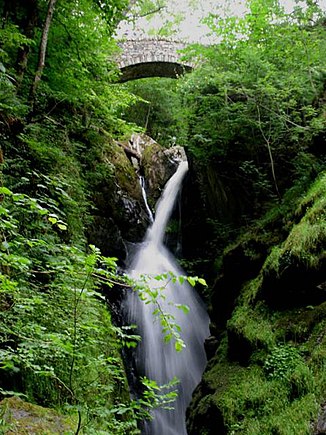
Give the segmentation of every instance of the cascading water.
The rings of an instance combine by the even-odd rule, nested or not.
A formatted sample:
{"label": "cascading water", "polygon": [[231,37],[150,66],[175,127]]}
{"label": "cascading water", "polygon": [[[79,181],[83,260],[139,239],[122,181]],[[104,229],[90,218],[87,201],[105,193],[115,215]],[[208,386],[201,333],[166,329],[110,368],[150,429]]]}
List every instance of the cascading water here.
{"label": "cascading water", "polygon": [[[153,306],[144,304],[135,293],[130,293],[126,300],[126,304],[129,321],[137,324],[142,340],[135,357],[138,370],[161,385],[167,383],[176,377],[180,380],[178,387],[178,398],[173,405],[174,410],[157,409],[153,414],[153,420],[146,425],[144,431],[145,435],[186,435],[185,416],[186,409],[191,399],[192,392],[199,382],[206,363],[206,357],[204,349],[204,340],[209,336],[209,319],[201,301],[193,288],[185,282],[182,284],[170,282],[164,290],[165,299],[159,301],[162,309],[174,315],[177,323],[181,328],[181,334],[186,346],[181,352],[176,352],[173,343],[164,343],[160,322],[153,315]],[[177,276],[185,274],[177,264],[176,260],[163,244],[164,233],[170,217],[184,177],[188,169],[188,162],[181,162],[176,172],[168,182],[158,204],[154,222],[148,230],[144,241],[135,255],[128,272],[131,277],[136,278],[143,274],[157,275],[167,272],[171,272]],[[190,309],[188,315],[176,308],[176,304],[187,305]]]}
{"label": "cascading water", "polygon": [[152,212],[148,204],[145,187],[145,181],[143,176],[140,176],[139,178],[142,194],[143,199],[145,204],[146,210],[150,219],[150,221],[152,224],[154,220]]}

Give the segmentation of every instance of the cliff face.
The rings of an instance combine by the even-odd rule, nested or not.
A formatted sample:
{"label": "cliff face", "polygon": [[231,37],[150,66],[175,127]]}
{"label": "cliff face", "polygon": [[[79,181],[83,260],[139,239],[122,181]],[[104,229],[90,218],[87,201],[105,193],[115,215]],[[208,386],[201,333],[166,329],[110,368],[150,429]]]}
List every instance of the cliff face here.
{"label": "cliff face", "polygon": [[90,242],[95,244],[105,254],[113,253],[121,259],[125,259],[126,251],[126,243],[140,242],[143,238],[150,221],[141,191],[140,176],[144,176],[146,194],[149,205],[154,213],[156,203],[165,184],[175,171],[179,162],[184,156],[181,148],[177,147],[166,149],[147,136],[134,134],[128,141],[119,141],[111,143],[109,148],[102,157],[104,164],[114,168],[112,176],[102,180],[94,189],[92,195],[92,201],[94,205],[93,221],[88,232]]}
{"label": "cliff face", "polygon": [[[300,183],[288,190],[281,201],[269,206],[268,211],[258,219],[252,219],[248,226],[239,225],[238,237],[221,252],[219,242],[215,243],[216,254],[215,271],[217,278],[212,285],[208,301],[212,335],[206,345],[209,360],[202,381],[194,392],[193,400],[188,410],[187,425],[189,435],[250,434],[297,434],[323,433],[326,370],[325,364],[326,346],[326,271],[325,247],[326,243],[326,178],[322,172],[307,190]],[[236,229],[238,224],[232,213],[233,196],[216,180],[214,190],[193,178],[198,191],[206,192],[201,198],[210,197],[210,202],[216,204],[215,212],[209,203],[202,202],[199,197],[192,202],[196,217],[185,218],[185,226],[198,225],[193,241],[198,246],[187,251],[192,254],[207,245],[210,234],[213,247],[214,232],[209,232],[209,224],[204,225],[201,241],[197,231],[204,208],[210,210],[208,215],[216,218],[221,213],[224,217],[224,222]],[[236,207],[239,211],[246,206],[246,197],[240,197]],[[214,273],[210,267],[209,271],[213,277]],[[219,220],[221,230],[223,221]]]}
{"label": "cliff face", "polygon": [[[124,149],[116,142],[112,142],[102,157],[102,164],[106,165],[111,168],[112,172],[110,176],[101,180],[94,187],[91,196],[94,207],[92,214],[92,221],[87,232],[89,242],[97,246],[104,255],[113,255],[122,260],[126,257],[126,242],[140,242],[144,235],[149,221],[143,201],[138,175],[132,163],[128,157]],[[96,172],[96,163],[94,168]]]}

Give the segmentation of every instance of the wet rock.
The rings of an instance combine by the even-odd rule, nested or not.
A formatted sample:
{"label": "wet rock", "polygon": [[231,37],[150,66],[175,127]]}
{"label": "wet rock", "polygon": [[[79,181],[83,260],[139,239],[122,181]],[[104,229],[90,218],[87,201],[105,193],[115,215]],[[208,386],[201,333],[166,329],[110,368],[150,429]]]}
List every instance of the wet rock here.
{"label": "wet rock", "polygon": [[93,218],[92,223],[88,226],[87,231],[89,243],[94,244],[99,247],[104,255],[111,256],[115,256],[122,260],[126,257],[125,242],[140,242],[144,236],[147,227],[149,222],[148,216],[142,195],[138,175],[135,169],[125,153],[123,148],[114,142],[103,157],[103,161],[114,167],[114,173],[95,186],[92,196],[92,200],[94,207],[92,214]]}
{"label": "wet rock", "polygon": [[257,346],[257,343],[255,346],[239,331],[230,327],[227,332],[228,342],[228,357],[230,361],[238,361],[241,365],[246,366],[249,364],[249,360],[253,352]]}
{"label": "wet rock", "polygon": [[167,149],[155,142],[147,146],[142,155],[141,166],[146,182],[146,190],[149,203],[153,207],[160,196],[164,186],[174,173],[175,172],[180,161],[185,160],[185,155],[182,147],[178,147],[178,146]]}
{"label": "wet rock", "polygon": [[116,217],[119,223],[119,227],[124,239],[129,242],[138,242],[142,241],[149,223],[149,217],[146,211],[143,206],[143,202],[135,199],[129,196],[124,193],[122,193],[119,197],[117,204],[116,213]]}
{"label": "wet rock", "polygon": [[[143,175],[145,180],[145,188],[148,202],[153,211],[156,203],[166,183],[176,171],[179,162],[186,159],[185,153],[183,148],[179,146],[175,146],[170,148],[165,148],[148,136],[144,134],[133,134],[128,141],[115,142],[118,148],[115,152],[115,156],[113,162],[116,167],[117,183],[121,190],[117,193],[123,198],[126,208],[126,212],[130,217],[136,211],[134,206],[132,214],[127,211],[130,209],[130,202],[128,198],[134,198],[143,205],[143,201],[138,179],[139,175]],[[137,177],[137,181],[135,186],[135,178],[132,180],[131,167],[133,175]],[[126,176],[129,178],[125,183]],[[133,238],[128,240],[134,241]]]}
{"label": "wet rock", "polygon": [[120,230],[114,222],[112,218],[104,216],[95,216],[92,223],[88,229],[88,240],[93,244],[99,248],[101,252],[104,256],[112,257],[116,257],[122,260],[124,260],[126,256],[126,247]]}
{"label": "wet rock", "polygon": [[196,435],[205,433],[205,435],[226,435],[227,432],[221,412],[214,402],[213,398],[205,388],[204,382],[202,382],[197,388],[194,393],[193,399],[190,406],[187,411],[187,416],[186,423],[188,435]]}
{"label": "wet rock", "polygon": [[309,267],[303,262],[291,255],[283,255],[279,260],[278,268],[272,268],[264,270],[264,275],[261,296],[268,304],[271,308],[283,310],[295,307],[303,307],[309,305],[318,305],[324,301],[326,296],[326,292],[324,288],[325,282],[326,259],[321,258],[317,267]]}
{"label": "wet rock", "polygon": [[267,248],[263,243],[253,238],[235,245],[225,253],[220,274],[214,285],[212,292],[212,303],[211,318],[219,327],[223,327],[231,315],[236,303],[236,299],[240,292],[244,282],[256,276],[263,264],[265,259]]}
{"label": "wet rock", "polygon": [[214,356],[219,344],[218,340],[215,336],[211,336],[207,338],[204,344],[207,357],[208,360],[212,358]]}
{"label": "wet rock", "polygon": [[35,434],[33,435],[62,434],[74,434],[78,425],[77,418],[75,418],[64,416],[53,410],[29,403],[28,403],[17,397],[13,397],[2,400],[0,403],[0,413],[3,423],[9,430],[0,433],[17,434]]}
{"label": "wet rock", "polygon": [[315,430],[314,431],[314,435],[321,435],[326,434],[326,402],[323,406],[319,415]]}

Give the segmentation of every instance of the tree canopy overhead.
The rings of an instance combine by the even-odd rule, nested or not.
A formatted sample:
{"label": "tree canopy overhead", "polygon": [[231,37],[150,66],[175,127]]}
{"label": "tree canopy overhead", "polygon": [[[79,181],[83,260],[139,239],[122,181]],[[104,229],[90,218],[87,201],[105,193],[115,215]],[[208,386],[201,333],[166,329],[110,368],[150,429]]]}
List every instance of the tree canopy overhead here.
{"label": "tree canopy overhead", "polygon": [[208,160],[213,157],[222,158],[236,150],[247,149],[247,156],[252,155],[254,161],[260,158],[265,148],[267,157],[266,165],[270,167],[275,189],[277,190],[276,170],[274,159],[286,159],[286,153],[289,159],[304,150],[313,137],[319,135],[325,128],[325,110],[321,98],[325,84],[325,30],[322,11],[314,4],[309,4],[305,11],[300,8],[295,9],[290,15],[285,13],[278,1],[262,2],[254,0],[248,2],[249,12],[243,17],[230,17],[222,19],[212,14],[207,18],[207,22],[219,38],[219,43],[205,47],[196,44],[188,51],[200,60],[200,66],[193,74],[186,77],[180,86],[183,92],[189,117],[190,147],[196,157]]}

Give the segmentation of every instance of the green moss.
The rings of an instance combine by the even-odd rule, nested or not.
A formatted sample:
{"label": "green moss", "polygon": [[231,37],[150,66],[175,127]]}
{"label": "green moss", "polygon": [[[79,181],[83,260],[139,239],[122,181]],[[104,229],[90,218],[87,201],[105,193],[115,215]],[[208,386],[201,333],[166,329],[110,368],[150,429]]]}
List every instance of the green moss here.
{"label": "green moss", "polygon": [[257,308],[256,309],[243,305],[237,307],[234,311],[232,317],[227,324],[227,328],[234,331],[239,335],[243,337],[243,340],[247,340],[253,347],[253,349],[257,347],[264,347],[268,348],[275,343],[275,335],[272,329],[272,325],[268,318],[266,318],[264,311]]}
{"label": "green moss", "polygon": [[[250,261],[255,263],[261,247],[266,257],[254,278],[242,283],[234,308],[227,323],[228,338],[223,337],[214,358],[210,360],[203,381],[209,388],[209,400],[223,417],[223,424],[228,434],[273,435],[311,434],[313,425],[317,420],[319,408],[326,401],[326,302],[317,302],[313,305],[304,304],[299,308],[295,304],[281,308],[273,308],[266,303],[264,291],[267,279],[272,276],[271,292],[281,299],[291,281],[282,281],[284,272],[290,269],[294,276],[298,271],[319,272],[325,260],[326,224],[326,177],[323,173],[313,184],[307,193],[294,201],[291,195],[286,196],[283,204],[275,206],[266,216],[250,228],[225,250],[224,257],[231,265],[229,270],[222,266],[224,275],[234,273],[233,259],[239,268]],[[318,284],[322,276],[316,282],[321,291],[324,284]]]}
{"label": "green moss", "polygon": [[278,274],[290,263],[299,262],[309,268],[318,268],[325,257],[324,249],[326,241],[326,175],[322,175],[312,186],[307,195],[300,203],[296,210],[295,215],[298,216],[303,215],[299,222],[293,227],[285,241],[281,245],[274,247],[265,264],[265,271],[275,270]]}
{"label": "green moss", "polygon": [[65,435],[74,434],[76,431],[78,423],[78,416],[65,416],[52,409],[46,408],[26,402],[17,397],[12,397],[3,400],[0,404],[0,430],[2,434],[11,435],[26,435],[30,434],[41,435],[60,434]]}
{"label": "green moss", "polygon": [[[237,307],[228,325],[233,328],[246,339],[256,344],[260,341],[266,344],[268,353],[254,353],[251,360],[266,361],[263,366],[251,363],[247,368],[228,361],[228,343],[224,338],[216,355],[210,362],[204,380],[214,392],[209,396],[223,416],[225,426],[230,434],[238,433],[252,435],[271,434],[311,434],[311,422],[316,420],[320,403],[325,401],[326,366],[325,303],[318,307],[273,314],[266,318],[266,314],[259,305],[252,307],[242,305]],[[282,330],[284,335],[286,326],[290,330],[304,330],[302,337],[310,338],[299,345],[280,345],[271,347]],[[247,283],[246,290],[251,291],[255,283]],[[296,317],[299,321],[295,322]]]}
{"label": "green moss", "polygon": [[309,339],[315,327],[323,323],[326,317],[326,302],[318,306],[310,306],[306,307],[282,312],[278,312],[273,315],[274,328],[277,334],[278,341],[291,341],[295,343],[301,343]]}
{"label": "green moss", "polygon": [[238,376],[232,379],[228,388],[223,394],[216,398],[218,403],[221,408],[226,422],[230,429],[241,420],[248,419],[257,418],[268,415],[272,415],[283,409],[287,402],[287,396],[286,391],[278,382],[267,382],[261,369],[255,365],[247,369],[243,369]]}
{"label": "green moss", "polygon": [[229,386],[232,381],[236,381],[239,377],[239,373],[242,373],[246,370],[239,365],[235,363],[231,363],[223,359],[215,359],[211,361],[211,367],[204,375],[204,380],[212,390],[213,388],[218,394],[223,393]]}
{"label": "green moss", "polygon": [[[223,363],[211,370],[205,377],[205,381],[211,380],[209,386],[215,386],[216,392],[211,397],[215,404],[222,413],[226,425],[231,433],[260,434],[266,434],[273,433],[271,429],[276,415],[280,420],[284,410],[292,406],[290,395],[286,384],[278,380],[268,380],[263,369],[259,366],[253,365],[248,368],[244,368],[234,364]],[[293,415],[289,427],[297,427],[292,423],[296,423],[296,416]],[[296,432],[289,431],[284,433],[288,434]],[[214,377],[215,382],[211,381]],[[309,400],[309,408],[311,404]],[[303,424],[301,420],[299,424]]]}
{"label": "green moss", "polygon": [[282,253],[282,250],[279,246],[275,246],[272,250],[270,254],[267,258],[265,262],[264,267],[265,270],[269,270],[273,269],[274,270],[278,273],[279,269],[279,259]]}
{"label": "green moss", "polygon": [[324,220],[325,212],[318,217],[316,222],[312,223],[307,215],[304,221],[294,227],[284,245],[281,255],[288,253],[298,259],[309,268],[316,268],[319,266],[321,258],[321,250],[324,250],[326,239],[326,220]]}
{"label": "green moss", "polygon": [[[275,435],[288,435],[292,434],[305,435],[311,434],[311,424],[310,422],[316,414],[317,408],[313,395],[308,395],[283,408],[279,406],[276,413],[266,417],[245,419],[242,423],[234,426],[236,429],[233,433],[238,433],[250,435]],[[274,394],[278,395],[282,392],[279,387],[277,390],[274,390]],[[282,400],[279,400],[279,405],[282,405]]]}
{"label": "green moss", "polygon": [[127,157],[122,147],[117,142],[113,140],[111,135],[106,131],[102,129],[98,130],[90,130],[85,131],[82,136],[82,140],[87,144],[87,147],[81,143],[79,146],[79,152],[81,146],[84,150],[84,155],[85,163],[88,169],[87,173],[85,174],[91,185],[97,189],[101,189],[105,186],[112,184],[112,190],[118,185],[120,189],[126,192],[131,196],[137,199],[141,198],[141,193],[138,180],[135,169]]}
{"label": "green moss", "polygon": [[152,160],[154,159],[156,155],[160,155],[163,151],[164,148],[159,144],[156,142],[154,142],[148,146],[144,149],[143,156],[143,162],[146,168],[147,167],[149,169],[151,165]]}
{"label": "green moss", "polygon": [[326,197],[326,173],[325,173],[320,175],[320,176],[312,185],[308,191],[304,196],[304,197],[300,202],[295,212],[296,216],[303,216],[308,210],[308,216],[311,217],[315,212],[320,213],[320,211],[325,213]]}
{"label": "green moss", "polygon": [[[267,379],[264,369],[254,364],[246,368],[224,362],[213,368],[205,376],[205,382],[209,381],[209,385],[216,388],[216,392],[201,402],[200,406],[205,408],[205,404],[209,407],[211,400],[221,412],[226,426],[230,433],[253,434],[272,434],[276,433],[287,435],[294,433],[307,434],[311,420],[317,415],[318,407],[314,391],[314,385],[311,381],[311,373],[308,384],[306,379],[307,368],[297,367],[287,381],[279,379]],[[294,385],[302,387],[301,394],[294,397],[291,393]]]}
{"label": "green moss", "polygon": [[247,282],[244,286],[241,294],[238,301],[248,306],[254,302],[259,291],[262,283],[262,275],[260,274],[255,278]]}
{"label": "green moss", "polygon": [[117,182],[120,188],[126,192],[132,197],[136,199],[141,199],[141,191],[137,176],[134,168],[131,163],[128,159],[123,149],[117,143],[113,143],[103,156],[103,161],[107,161],[112,163],[114,167],[114,174]]}

